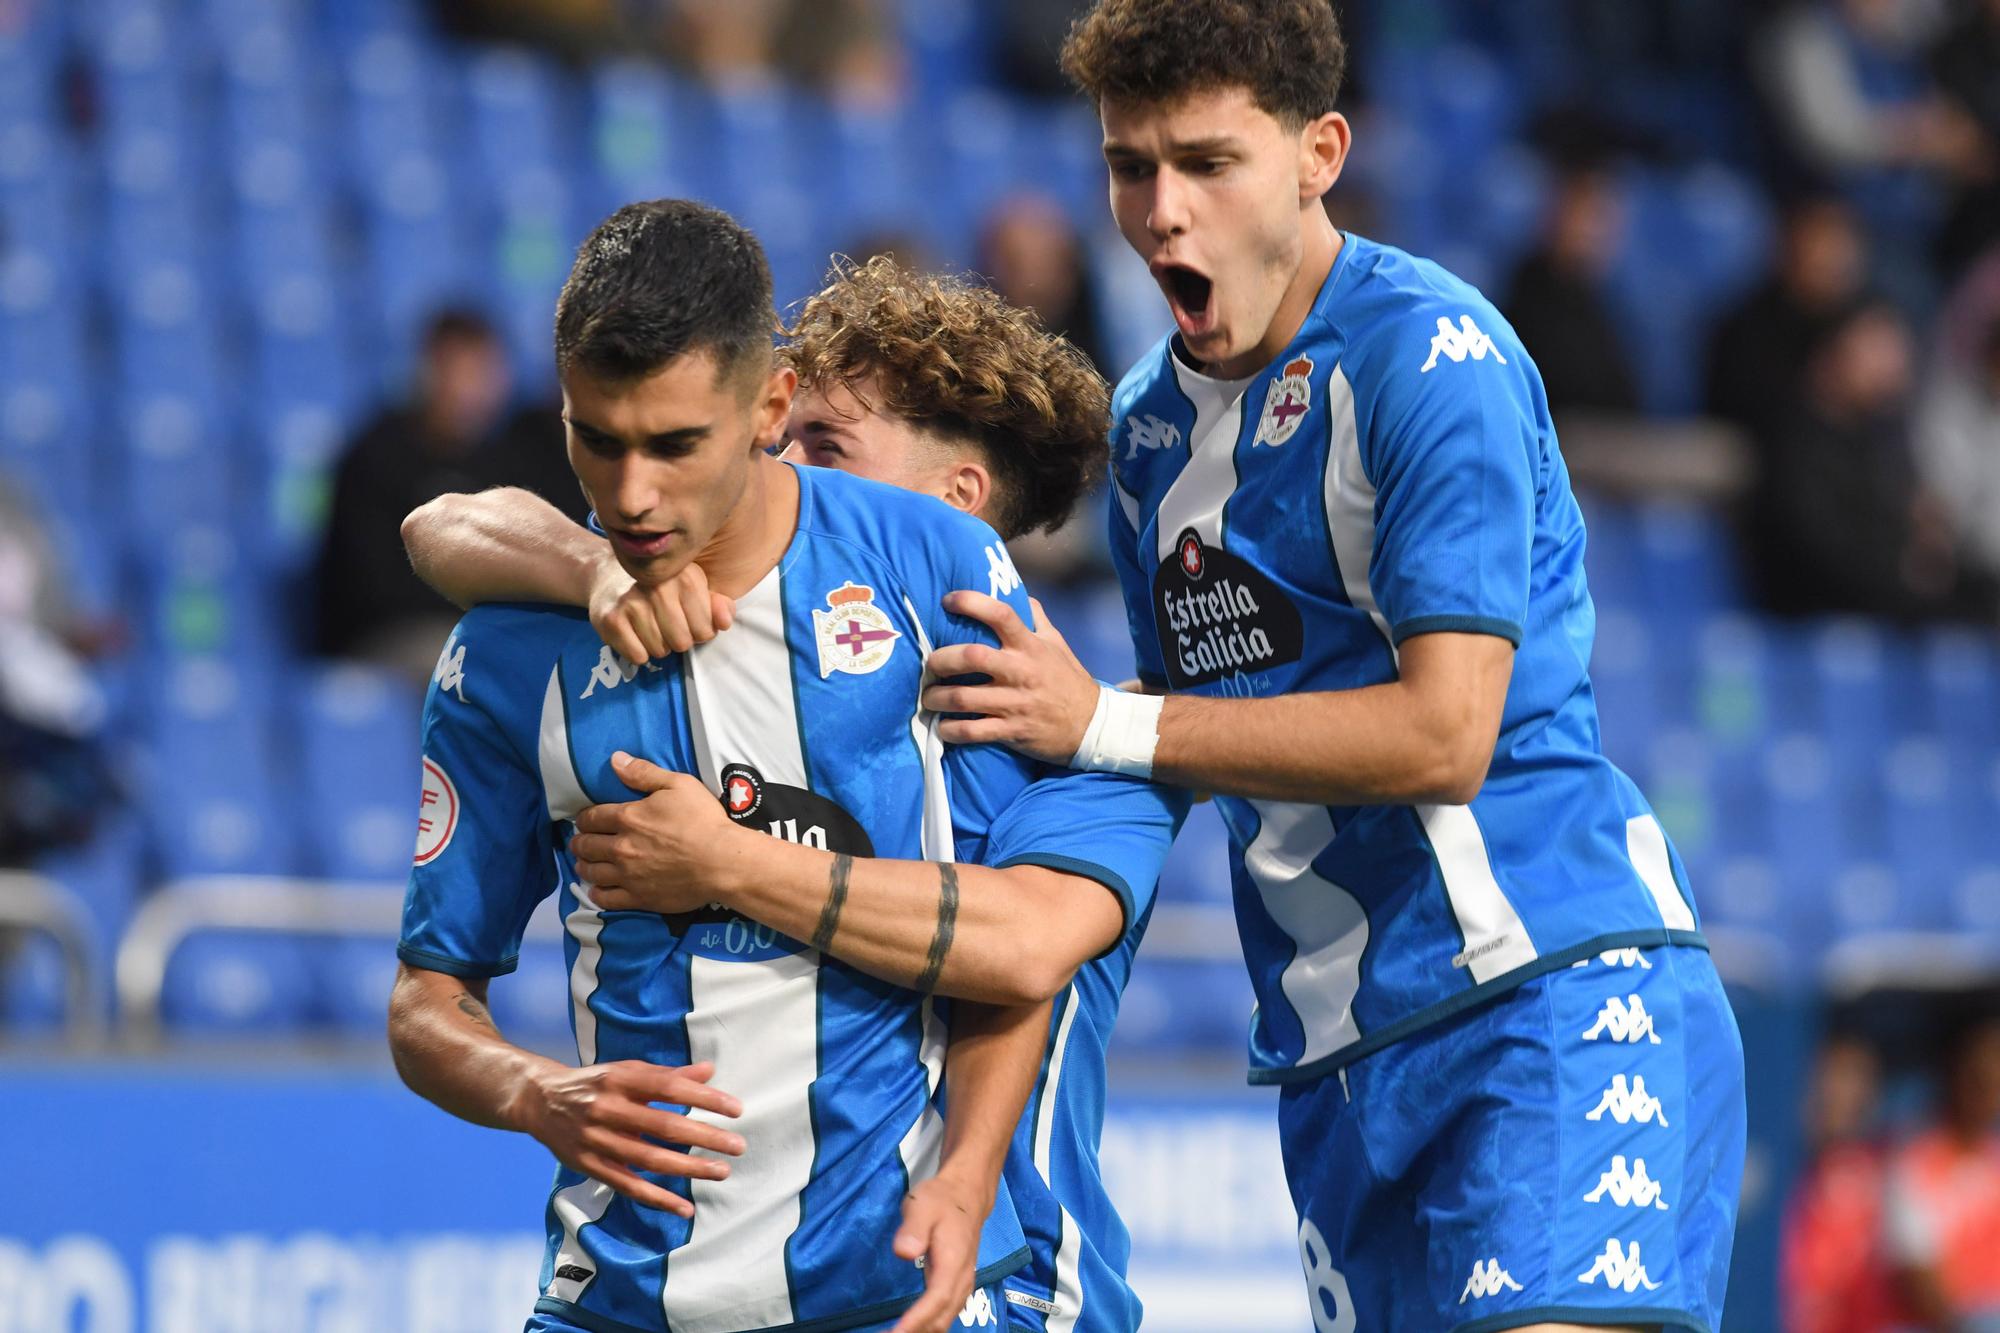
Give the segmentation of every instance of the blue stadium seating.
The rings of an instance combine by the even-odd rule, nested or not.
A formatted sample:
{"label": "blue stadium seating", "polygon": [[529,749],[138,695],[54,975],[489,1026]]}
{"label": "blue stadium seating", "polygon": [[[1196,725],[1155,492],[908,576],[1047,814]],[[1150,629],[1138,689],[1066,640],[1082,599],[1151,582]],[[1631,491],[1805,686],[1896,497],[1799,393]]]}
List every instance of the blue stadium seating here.
{"label": "blue stadium seating", "polygon": [[288,730],[297,739],[302,809],[311,814],[304,827],[307,869],[312,873],[335,879],[400,883],[409,866],[418,771],[420,698],[410,683],[397,674],[354,664],[313,668],[288,700],[297,713]]}
{"label": "blue stadium seating", "polygon": [[[186,874],[247,870],[393,880],[407,851],[401,795],[379,776],[414,744],[413,698],[394,681],[298,665],[287,630],[339,441],[384,393],[400,391],[420,321],[446,300],[484,308],[506,329],[524,395],[547,391],[549,310],[576,240],[601,216],[631,199],[689,193],[733,208],[766,239],[782,302],[816,287],[830,251],[877,230],[913,231],[949,264],[969,264],[984,210],[1013,189],[1036,188],[1101,230],[1103,179],[1087,107],[1014,102],[992,91],[987,18],[972,0],[901,0],[917,91],[910,109],[868,109],[770,87],[711,91],[653,65],[613,61],[576,75],[543,54],[442,43],[411,0],[42,0],[0,41],[0,469],[40,504],[83,606],[132,616],[136,648],[105,676],[142,749],[139,808],[51,868],[85,895],[110,942],[146,881]],[[1945,926],[2000,938],[2000,643],[1978,631],[1895,632],[1850,621],[1781,626],[1748,615],[1727,525],[1688,506],[1587,502],[1588,568],[1600,618],[1593,681],[1606,750],[1640,780],[1676,838],[1708,920],[1757,943],[1794,983],[1810,981],[1826,947],[1886,930]],[[1399,8],[1366,55],[1377,99],[1350,170],[1399,242],[1497,284],[1529,243],[1546,198],[1546,172],[1522,145],[1526,117],[1569,96],[1598,95],[1712,160],[1632,170],[1629,233],[1613,284],[1651,406],[1678,411],[1697,399],[1700,330],[1757,272],[1771,245],[1768,209],[1717,142],[1714,80],[1600,90],[1551,36],[1562,0]],[[216,937],[193,940],[170,974],[169,1017],[201,1031],[264,1031],[316,1020],[374,1033],[393,962],[379,945]],[[1143,1051],[1239,1044],[1248,994],[1238,965],[1160,963],[1137,974],[1120,1039]],[[1051,594],[1050,611],[1092,670],[1115,681],[1132,669],[1120,598],[1104,588]],[[1227,902],[1226,843],[1212,807],[1197,808],[1162,878],[1166,902]],[[558,1035],[568,1022],[559,951],[541,944],[494,997],[507,1026]],[[55,1019],[51,973],[38,955],[8,985],[16,1016]],[[57,85],[63,56],[80,62],[85,98]]]}

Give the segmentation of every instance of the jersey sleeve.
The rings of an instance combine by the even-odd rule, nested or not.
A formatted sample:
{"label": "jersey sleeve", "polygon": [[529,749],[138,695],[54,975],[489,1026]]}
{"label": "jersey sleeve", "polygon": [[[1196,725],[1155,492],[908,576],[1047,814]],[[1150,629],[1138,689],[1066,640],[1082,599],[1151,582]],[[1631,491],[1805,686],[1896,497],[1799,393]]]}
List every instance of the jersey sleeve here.
{"label": "jersey sleeve", "polygon": [[423,724],[423,780],[416,856],[407,887],[397,957],[412,967],[468,978],[490,977],[514,971],[529,916],[555,886],[551,830],[541,786],[493,716],[475,699],[467,703],[435,682],[427,695]]}
{"label": "jersey sleeve", "polygon": [[1191,794],[1133,777],[1106,773],[1048,769],[995,819],[988,835],[985,865],[1000,869],[1018,865],[1035,865],[1096,880],[1120,900],[1128,933],[1149,911],[1167,853],[1191,805]]}
{"label": "jersey sleeve", "polygon": [[1376,489],[1374,539],[1368,583],[1396,643],[1426,632],[1455,631],[1497,635],[1519,646],[1527,612],[1540,452],[1539,410],[1530,390],[1534,370],[1510,335],[1497,345],[1505,356],[1455,362],[1443,357],[1427,372],[1412,361],[1388,367],[1361,460]]}
{"label": "jersey sleeve", "polygon": [[1107,530],[1114,568],[1123,598],[1140,681],[1152,689],[1166,690],[1169,680],[1161,652],[1152,608],[1151,583],[1139,550],[1139,537],[1132,514],[1127,511],[1128,497],[1114,472],[1106,488],[1108,508]]}

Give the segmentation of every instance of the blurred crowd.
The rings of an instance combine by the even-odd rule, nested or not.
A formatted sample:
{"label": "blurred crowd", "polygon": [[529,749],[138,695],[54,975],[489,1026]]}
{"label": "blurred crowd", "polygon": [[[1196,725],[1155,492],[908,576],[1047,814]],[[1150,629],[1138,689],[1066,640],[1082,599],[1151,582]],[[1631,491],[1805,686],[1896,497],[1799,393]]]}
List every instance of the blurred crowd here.
{"label": "blurred crowd", "polygon": [[1803,1129],[1810,1157],[1784,1213],[1781,1280],[1785,1333],[1896,1333],[1916,1329],[1979,1333],[2000,1329],[2000,1007],[1988,994],[1955,997],[1944,1004],[1929,996],[1915,1001],[1917,1036],[1889,1042],[1880,1020],[1856,1007],[1836,1017],[1814,1060]]}

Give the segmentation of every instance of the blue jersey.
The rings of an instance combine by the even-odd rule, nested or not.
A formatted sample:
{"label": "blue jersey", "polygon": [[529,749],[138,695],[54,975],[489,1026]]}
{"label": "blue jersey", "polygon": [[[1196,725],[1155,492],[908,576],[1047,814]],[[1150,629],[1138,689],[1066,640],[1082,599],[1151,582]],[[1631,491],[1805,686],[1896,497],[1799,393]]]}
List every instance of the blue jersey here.
{"label": "blue jersey", "polygon": [[1106,1049],[1135,955],[1151,913],[1158,873],[1191,800],[1185,792],[1112,775],[1066,771],[1037,782],[997,820],[989,836],[989,864],[1000,867],[1030,863],[1091,877],[1118,892],[1125,912],[1125,930],[1106,954],[1085,964],[1055,1001],[1042,1068],[1007,1163],[1005,1179],[1031,1248],[1032,1262],[1003,1282],[1012,1327],[1061,1333],[1080,1328],[1096,1333],[1129,1333],[1140,1326],[1141,1304],[1126,1281],[1130,1236],[1105,1190],[1098,1163],[1106,1093]]}
{"label": "blue jersey", "polygon": [[1336,807],[1218,797],[1229,832],[1239,929],[1258,1004],[1251,1035],[1252,1081],[1283,1082],[1324,1073],[1506,987],[1607,948],[1701,941],[1682,867],[1641,794],[1602,754],[1588,670],[1595,618],[1583,575],[1585,535],[1535,368],[1506,322],[1476,290],[1427,261],[1348,235],[1298,335],[1270,365],[1248,379],[1224,383],[1196,371],[1169,337],[1126,377],[1114,399],[1111,539],[1144,678],[1177,691],[1225,698],[1361,688],[1395,679],[1399,646],[1412,635],[1445,630],[1500,635],[1517,646],[1501,729],[1485,785],[1470,805]]}
{"label": "blue jersey", "polygon": [[[470,612],[448,645],[426,704],[424,816],[398,953],[409,965],[473,977],[510,971],[531,909],[553,891],[564,923],[578,1055],[582,1063],[634,1059],[670,1066],[713,1060],[716,1084],[741,1098],[747,1151],[725,1181],[672,1182],[697,1204],[692,1221],[639,1206],[575,1172],[559,1170],[550,1202],[540,1310],[592,1328],[724,1333],[796,1327],[843,1329],[889,1316],[921,1291],[922,1273],[890,1252],[904,1191],[936,1170],[943,1135],[938,1100],[948,1021],[947,1005],[875,979],[759,925],[716,909],[676,916],[595,909],[566,852],[573,817],[589,803],[633,799],[608,763],[619,748],[705,780],[735,819],[785,839],[860,856],[986,861],[1002,836],[1013,859],[1036,859],[1055,810],[1021,808],[1039,768],[997,746],[944,747],[919,702],[925,656],[938,644],[992,640],[980,626],[942,611],[944,593],[971,586],[1001,594],[1025,617],[1026,597],[994,532],[937,501],[833,472],[800,469],[798,530],[775,569],[737,604],[734,628],[692,651],[635,670],[602,645],[580,612],[499,605]],[[981,1241],[980,1282],[995,1281],[1028,1261],[1026,1241],[1004,1189]]]}

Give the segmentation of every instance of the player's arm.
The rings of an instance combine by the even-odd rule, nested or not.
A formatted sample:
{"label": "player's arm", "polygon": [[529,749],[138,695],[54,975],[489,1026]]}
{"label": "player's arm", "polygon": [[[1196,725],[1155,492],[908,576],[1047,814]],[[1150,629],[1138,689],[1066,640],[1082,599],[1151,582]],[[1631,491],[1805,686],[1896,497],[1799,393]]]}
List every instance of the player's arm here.
{"label": "player's arm", "polygon": [[1125,910],[1118,895],[1086,875],[1033,863],[1002,867],[846,856],[788,842],[730,821],[712,793],[698,780],[622,754],[612,760],[622,782],[647,795],[634,802],[594,806],[580,813],[570,849],[599,906],[609,910],[688,911],[713,901],[892,983],[973,1001],[1013,1005],[1035,1003],[1059,992],[1080,964],[1108,950],[1124,932]]}
{"label": "player's arm", "polygon": [[1052,1006],[1044,1001],[1025,1006],[998,1006],[961,1002],[953,1007],[946,1061],[946,1111],[941,1160],[937,1175],[915,1186],[903,1201],[903,1221],[894,1242],[894,1253],[907,1260],[925,1259],[925,1293],[903,1316],[893,1333],[946,1333],[973,1290],[981,1232],[995,1202],[1004,1164],[1043,1057]]}
{"label": "player's arm", "polygon": [[571,520],[541,496],[520,488],[497,488],[477,493],[452,493],[439,496],[410,512],[402,521],[401,534],[414,570],[433,589],[462,608],[493,602],[541,602],[586,607],[601,638],[627,659],[639,664],[705,642],[733,621],[733,600],[710,591],[700,566],[691,564],[665,584],[640,586],[624,571],[604,538]]}
{"label": "player's arm", "polygon": [[392,993],[389,1027],[390,1047],[398,1073],[411,1089],[455,1116],[483,1126],[525,1133],[543,1143],[564,1166],[600,1181],[639,1202],[686,1216],[693,1212],[691,1201],[636,1173],[718,1180],[729,1174],[728,1164],[665,1147],[669,1142],[736,1156],[745,1148],[741,1136],[657,1107],[654,1102],[700,1109],[731,1117],[741,1114],[738,1100],[707,1085],[712,1065],[666,1068],[629,1060],[576,1069],[509,1043],[499,1032],[486,1006],[487,981],[404,965]]}
{"label": "player's arm", "polygon": [[[1149,771],[1155,781],[1242,797],[1327,804],[1464,804],[1482,785],[1499,733],[1515,649],[1510,639],[1484,633],[1432,632],[1410,637],[1400,648],[1398,679],[1362,689],[1241,700],[1167,694],[1141,722],[1156,733]],[[944,713],[982,715],[948,718],[939,729],[951,743],[999,742],[1056,763],[1090,762],[1085,742],[1101,704],[1118,709],[1048,626],[1034,634],[1006,606],[976,592],[953,593],[947,605],[994,626],[1007,655],[975,645],[939,649],[931,658],[938,675],[991,675],[991,685],[939,684],[925,691],[925,706]]]}

